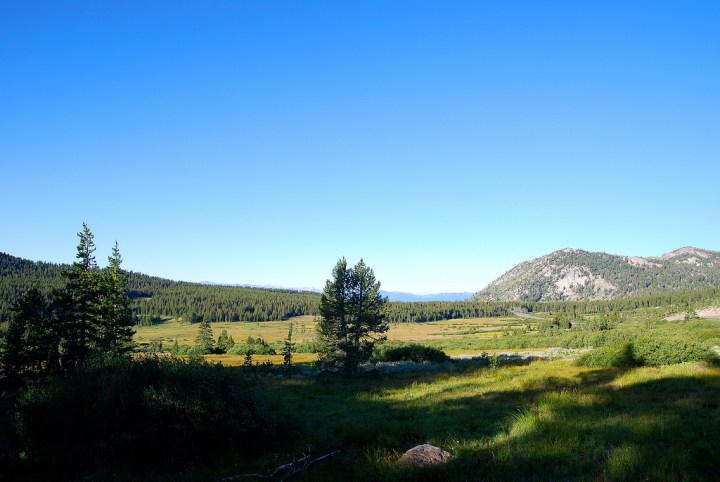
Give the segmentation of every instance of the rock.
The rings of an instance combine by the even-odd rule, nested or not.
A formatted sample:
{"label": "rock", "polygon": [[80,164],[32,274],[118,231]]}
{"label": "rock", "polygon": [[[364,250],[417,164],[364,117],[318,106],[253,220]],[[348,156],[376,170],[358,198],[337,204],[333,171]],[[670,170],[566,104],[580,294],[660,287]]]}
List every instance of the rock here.
{"label": "rock", "polygon": [[439,448],[428,444],[423,444],[410,449],[403,454],[399,461],[400,464],[405,464],[415,466],[428,466],[446,463],[451,457],[450,453]]}

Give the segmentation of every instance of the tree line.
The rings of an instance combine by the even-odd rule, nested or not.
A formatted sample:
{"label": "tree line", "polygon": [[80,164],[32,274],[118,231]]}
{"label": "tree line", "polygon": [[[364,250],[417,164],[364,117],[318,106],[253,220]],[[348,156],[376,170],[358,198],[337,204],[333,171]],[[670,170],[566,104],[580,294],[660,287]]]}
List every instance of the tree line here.
{"label": "tree line", "polygon": [[[319,316],[321,297],[319,293],[297,291],[210,285],[174,281],[129,271],[126,275],[132,317],[134,324],[148,324],[159,323],[168,318],[181,319],[186,322],[276,321],[302,315]],[[510,316],[512,311],[537,312],[575,311],[585,313],[604,313],[642,308],[679,306],[681,310],[690,305],[720,301],[720,288],[707,288],[700,290],[673,292],[600,301],[570,302],[497,301],[421,302],[388,302],[386,309],[386,320],[392,323],[437,321],[451,319]],[[0,253],[0,323],[7,323],[11,318],[13,302],[34,288],[44,293],[50,293],[62,287],[65,282],[64,272],[70,267],[63,265],[30,261]]]}

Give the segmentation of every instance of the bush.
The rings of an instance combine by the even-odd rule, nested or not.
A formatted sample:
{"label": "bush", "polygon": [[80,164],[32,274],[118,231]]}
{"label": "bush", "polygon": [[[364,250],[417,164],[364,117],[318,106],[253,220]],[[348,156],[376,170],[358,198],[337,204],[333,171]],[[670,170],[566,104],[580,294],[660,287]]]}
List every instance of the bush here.
{"label": "bush", "polygon": [[198,460],[205,464],[214,458],[228,457],[238,453],[263,451],[277,435],[276,426],[263,401],[238,372],[195,359],[188,361],[167,357],[143,357],[136,360],[119,359],[99,362],[79,370],[68,378],[52,380],[43,387],[28,390],[20,398],[18,406],[20,432],[26,439],[28,460],[30,467],[67,471],[73,474],[90,471],[157,469],[177,469]]}
{"label": "bush", "polygon": [[644,365],[649,366],[658,366],[674,364],[690,361],[710,361],[717,358],[713,352],[705,345],[684,335],[668,335],[654,334],[656,335],[638,337],[634,342],[603,346],[596,349],[584,355],[577,360],[577,365],[591,367],[608,367],[625,368]]}
{"label": "bush", "polygon": [[401,346],[391,345],[386,345],[376,348],[371,357],[371,361],[376,362],[395,362],[402,361],[425,362],[432,362],[441,363],[451,360],[443,351],[417,344],[410,344]]}
{"label": "bush", "polygon": [[633,344],[633,355],[642,365],[657,366],[680,363],[690,361],[709,361],[716,357],[709,347],[691,338],[687,335],[665,335],[663,336],[643,336],[638,338]]}
{"label": "bush", "polygon": [[633,346],[629,343],[622,344],[612,345],[605,346],[595,349],[579,358],[576,362],[578,366],[592,367],[615,368],[629,368],[638,365],[633,354]]}

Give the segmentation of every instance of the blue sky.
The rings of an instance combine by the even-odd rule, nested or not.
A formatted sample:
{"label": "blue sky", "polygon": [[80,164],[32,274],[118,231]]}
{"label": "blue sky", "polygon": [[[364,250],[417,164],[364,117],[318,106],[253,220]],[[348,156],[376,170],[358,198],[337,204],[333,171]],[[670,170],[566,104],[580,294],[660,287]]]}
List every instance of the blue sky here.
{"label": "blue sky", "polygon": [[362,256],[387,290],[415,292],[476,291],[519,262],[567,247],[629,255],[657,255],[687,245],[720,251],[720,28],[720,3],[641,1],[567,2],[279,1],[205,2],[44,2],[6,0],[0,4],[0,166],[2,170],[0,251],[35,260],[72,262],[82,221],[94,232],[101,262],[117,238],[128,269],[180,280],[322,287],[336,261],[344,255],[353,264]]}

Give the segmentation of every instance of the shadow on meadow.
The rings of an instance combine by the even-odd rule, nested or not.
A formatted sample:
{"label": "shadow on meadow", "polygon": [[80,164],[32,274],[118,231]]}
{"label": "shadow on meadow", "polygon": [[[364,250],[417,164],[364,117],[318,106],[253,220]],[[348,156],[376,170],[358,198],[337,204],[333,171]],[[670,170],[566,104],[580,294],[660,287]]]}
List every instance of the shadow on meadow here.
{"label": "shadow on meadow", "polygon": [[[352,381],[314,380],[291,381],[276,387],[275,399],[305,425],[305,434],[317,453],[342,449],[342,455],[315,468],[304,480],[546,480],[717,480],[720,475],[720,396],[720,372],[716,369],[688,367],[685,374],[646,371],[638,377],[634,370],[604,369],[589,370],[555,364],[556,375],[541,363],[523,367],[502,368],[496,372],[481,370],[461,374],[393,377]],[[398,467],[395,462],[403,451],[420,443],[431,443],[452,452],[454,458],[445,466],[420,470]]]}

